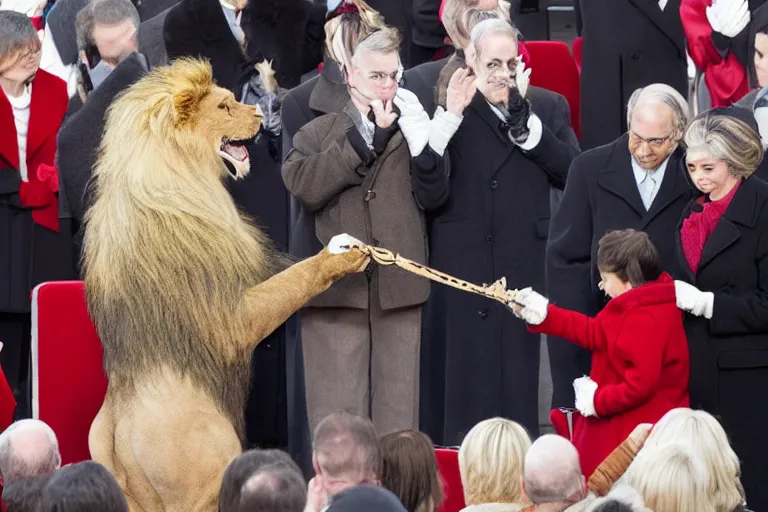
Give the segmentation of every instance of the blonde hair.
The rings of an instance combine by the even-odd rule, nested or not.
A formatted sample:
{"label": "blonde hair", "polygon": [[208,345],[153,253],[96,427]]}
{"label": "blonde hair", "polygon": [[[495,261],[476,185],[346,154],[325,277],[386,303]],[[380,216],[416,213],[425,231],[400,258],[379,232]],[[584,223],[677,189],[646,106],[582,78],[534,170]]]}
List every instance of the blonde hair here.
{"label": "blonde hair", "polygon": [[[472,28],[470,16],[475,10],[474,15],[477,16],[476,9],[479,0],[446,0],[443,10],[442,23],[455,48],[462,49],[461,40],[469,41]],[[499,0],[497,8],[486,12],[496,12],[497,17],[508,20],[510,15],[510,3],[506,0]]]}
{"label": "blonde hair", "polygon": [[353,4],[357,9],[357,13],[348,13],[333,17],[325,23],[325,44],[327,53],[342,69],[347,66],[359,42],[375,31],[386,27],[383,17],[363,0],[341,1]]}
{"label": "blonde hair", "polygon": [[520,485],[525,457],[531,445],[530,437],[524,428],[518,423],[502,418],[492,418],[479,423],[472,428],[463,440],[459,452],[459,466],[466,504],[471,505],[487,503],[521,503],[523,499],[522,490]]}
{"label": "blonde hair", "polygon": [[685,446],[671,444],[655,447],[644,446],[628,469],[623,480],[638,491],[642,496],[646,507],[652,510],[662,512],[715,512],[715,508],[704,491],[707,479],[706,468],[702,461]]}
{"label": "blonde hair", "polygon": [[705,489],[714,505],[717,512],[730,512],[744,503],[745,495],[743,487],[740,481],[741,471],[738,457],[730,446],[726,433],[718,421],[706,411],[678,408],[670,411],[655,425],[644,446],[649,447],[657,447],[669,444],[685,444],[697,453],[707,467],[709,479]]}
{"label": "blonde hair", "polygon": [[740,178],[746,178],[753,174],[762,161],[764,154],[764,149],[760,136],[746,123],[732,116],[704,112],[696,117],[690,124],[685,134],[684,141],[687,148],[687,160],[706,157],[725,162],[731,174]]}

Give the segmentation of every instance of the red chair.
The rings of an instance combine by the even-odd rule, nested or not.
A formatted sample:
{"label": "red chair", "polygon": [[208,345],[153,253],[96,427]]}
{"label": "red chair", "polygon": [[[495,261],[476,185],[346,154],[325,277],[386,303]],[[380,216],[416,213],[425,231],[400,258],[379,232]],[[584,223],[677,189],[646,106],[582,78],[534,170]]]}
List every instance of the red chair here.
{"label": "red chair", "polygon": [[572,45],[572,51],[574,60],[576,64],[578,70],[580,75],[582,68],[582,64],[583,42],[583,37],[579,36],[574,39]]}
{"label": "red chair", "polygon": [[531,57],[531,69],[530,84],[562,94],[568,102],[570,109],[571,124],[577,137],[580,137],[580,86],[579,71],[566,43],[559,41],[526,41],[526,45]]}
{"label": "red chair", "polygon": [[444,491],[444,500],[437,512],[458,512],[465,507],[463,488],[459,467],[458,456],[458,450],[438,448],[435,451],[437,459],[439,472],[443,483]]}
{"label": "red chair", "polygon": [[33,417],[46,422],[55,432],[59,442],[63,465],[90,459],[88,436],[91,424],[102,405],[108,383],[102,369],[102,346],[86,309],[83,282],[79,281],[42,283],[34,289],[32,299],[32,401]]}

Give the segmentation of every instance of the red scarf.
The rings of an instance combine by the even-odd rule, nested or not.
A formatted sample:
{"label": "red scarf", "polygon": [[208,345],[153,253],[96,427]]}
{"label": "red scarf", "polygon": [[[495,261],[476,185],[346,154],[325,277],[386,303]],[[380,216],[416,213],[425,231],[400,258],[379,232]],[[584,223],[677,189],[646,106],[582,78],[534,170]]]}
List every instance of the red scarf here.
{"label": "red scarf", "polygon": [[720,200],[712,201],[706,201],[707,196],[700,197],[697,202],[703,209],[699,212],[693,211],[690,216],[684,220],[680,233],[683,251],[686,259],[692,271],[696,274],[698,270],[704,246],[708,238],[714,230],[720,218],[728,207],[740,185],[740,180],[729,193]]}

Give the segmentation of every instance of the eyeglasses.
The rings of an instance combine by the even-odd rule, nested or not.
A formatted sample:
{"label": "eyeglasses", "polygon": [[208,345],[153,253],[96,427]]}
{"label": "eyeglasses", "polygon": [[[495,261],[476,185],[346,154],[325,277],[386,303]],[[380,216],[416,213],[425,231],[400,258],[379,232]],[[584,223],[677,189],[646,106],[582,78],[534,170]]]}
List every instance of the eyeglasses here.
{"label": "eyeglasses", "polygon": [[661,138],[645,138],[640,136],[631,130],[629,131],[630,137],[635,144],[640,144],[644,142],[650,146],[654,148],[660,148],[671,138],[671,134]]}

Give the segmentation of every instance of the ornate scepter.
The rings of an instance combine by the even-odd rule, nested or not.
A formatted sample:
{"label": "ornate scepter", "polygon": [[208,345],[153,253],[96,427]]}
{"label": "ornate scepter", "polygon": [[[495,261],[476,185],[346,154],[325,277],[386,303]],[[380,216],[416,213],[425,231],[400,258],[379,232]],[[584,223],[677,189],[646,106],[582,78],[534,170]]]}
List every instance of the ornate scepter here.
{"label": "ornate scepter", "polygon": [[395,265],[407,271],[445,285],[476,294],[498,301],[508,307],[515,302],[515,296],[519,290],[508,290],[506,286],[506,278],[503,277],[492,284],[481,286],[458,278],[405,258],[386,249],[363,244],[354,244],[343,247],[348,249],[355,248],[369,255],[375,263],[385,266]]}

